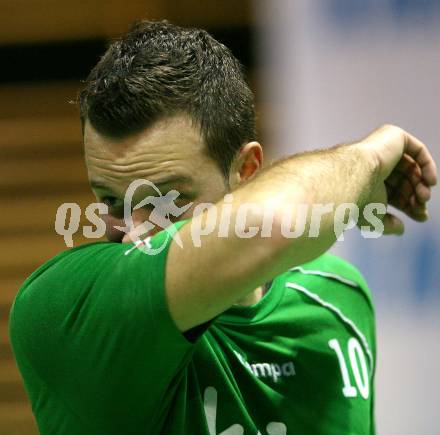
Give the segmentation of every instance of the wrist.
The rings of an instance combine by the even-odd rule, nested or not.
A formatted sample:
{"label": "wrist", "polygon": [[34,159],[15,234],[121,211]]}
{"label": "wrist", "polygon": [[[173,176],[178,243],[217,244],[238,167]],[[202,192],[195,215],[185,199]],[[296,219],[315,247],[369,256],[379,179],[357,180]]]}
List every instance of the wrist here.
{"label": "wrist", "polygon": [[361,141],[347,146],[351,148],[356,160],[359,165],[358,169],[363,176],[360,177],[363,183],[359,196],[358,205],[361,209],[367,204],[371,202],[374,194],[379,190],[383,180],[381,179],[382,165],[382,161],[379,155],[378,155],[376,147],[371,146],[371,144],[366,141]]}

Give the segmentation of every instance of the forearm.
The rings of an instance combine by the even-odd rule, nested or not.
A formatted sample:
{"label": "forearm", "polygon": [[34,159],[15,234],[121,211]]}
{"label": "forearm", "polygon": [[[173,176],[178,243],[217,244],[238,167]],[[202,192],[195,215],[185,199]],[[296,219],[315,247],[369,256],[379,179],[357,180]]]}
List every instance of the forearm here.
{"label": "forearm", "polygon": [[[335,212],[340,204],[349,203],[361,210],[378,186],[378,166],[363,149],[355,145],[344,145],[329,149],[293,156],[276,163],[262,172],[259,176],[234,193],[234,209],[232,221],[237,220],[240,207],[246,203],[255,203],[265,212],[250,215],[246,225],[262,229],[267,222],[267,210],[273,217],[270,238],[261,237],[262,230],[253,239],[239,239],[231,232],[230,237],[236,244],[234,249],[245,255],[253,256],[261,250],[264,262],[270,270],[269,274],[274,276],[290,267],[312,260],[329,249],[336,240],[335,223]],[[329,211],[317,213],[318,208]]]}
{"label": "forearm", "polygon": [[297,187],[294,195],[311,204],[331,202],[338,204],[349,202],[355,203],[360,207],[364,205],[371,193],[371,189],[377,182],[377,163],[356,144],[336,146],[332,148],[293,156],[279,163],[276,168],[280,173],[287,172]]}
{"label": "forearm", "polygon": [[[277,209],[276,217],[279,222],[283,214],[290,208],[294,209],[303,204],[310,208],[317,204],[333,204],[335,208],[342,203],[353,203],[361,209],[379,184],[378,173],[378,164],[362,148],[355,144],[338,146],[328,149],[295,155],[278,162],[263,171],[256,178],[245,185],[234,193],[237,210],[242,203],[255,202],[263,206],[269,202]],[[333,229],[333,213],[327,213],[322,216],[322,231]]]}
{"label": "forearm", "polygon": [[[215,316],[257,287],[290,267],[309,261],[327,250],[335,242],[334,223],[334,212],[327,213],[322,216],[318,237],[309,237],[311,207],[315,204],[334,204],[333,211],[340,204],[349,202],[362,207],[376,183],[376,167],[357,146],[347,145],[321,151],[294,156],[277,163],[266,169],[259,175],[232,193],[233,198],[228,237],[219,237],[220,219],[210,234],[202,238],[200,247],[193,247],[194,228],[205,228],[210,217],[208,213],[197,216],[181,232],[184,245],[183,252],[176,245],[170,248],[169,263],[174,265],[180,261],[182,272],[167,268],[167,289],[173,288],[169,307],[180,329],[185,330]],[[284,237],[282,226],[286,224],[284,217],[289,214],[294,217],[301,204],[309,208],[303,233],[293,238]],[[258,233],[253,237],[239,237],[236,230],[243,218],[240,209],[251,202],[261,211],[246,214],[246,228],[258,228]],[[267,215],[272,215],[270,237],[264,236],[262,231],[267,222]],[[222,201],[216,204],[216,210],[221,210],[226,203]],[[189,310],[191,318],[182,314],[189,305],[193,306]]]}

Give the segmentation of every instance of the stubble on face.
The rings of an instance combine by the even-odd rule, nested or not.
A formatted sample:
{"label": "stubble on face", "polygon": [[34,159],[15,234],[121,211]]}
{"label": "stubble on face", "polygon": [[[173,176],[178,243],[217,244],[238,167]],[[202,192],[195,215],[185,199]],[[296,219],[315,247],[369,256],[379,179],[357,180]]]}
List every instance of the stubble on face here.
{"label": "stubble on face", "polygon": [[[139,179],[148,180],[156,185],[163,196],[173,188],[180,193],[178,201],[179,206],[192,201],[191,207],[178,220],[187,219],[196,205],[204,202],[215,203],[223,197],[227,190],[224,176],[217,163],[210,156],[199,129],[187,114],[179,114],[172,117],[161,119],[141,132],[122,139],[114,139],[103,136],[87,121],[84,127],[85,160],[92,189],[98,201],[107,203],[109,207],[109,215],[103,217],[107,225],[107,237],[112,241],[121,241],[124,234],[115,230],[114,225],[123,226],[123,201],[126,190],[133,181]],[[157,195],[157,193],[139,189],[134,200],[139,203],[146,195]],[[145,210],[146,219],[151,211]]]}

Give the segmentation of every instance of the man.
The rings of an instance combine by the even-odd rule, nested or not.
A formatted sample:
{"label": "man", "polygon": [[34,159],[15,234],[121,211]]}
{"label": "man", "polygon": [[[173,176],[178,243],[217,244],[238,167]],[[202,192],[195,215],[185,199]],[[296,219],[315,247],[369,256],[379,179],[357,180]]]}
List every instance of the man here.
{"label": "man", "polygon": [[[374,434],[373,404],[374,400],[375,339],[372,297],[359,272],[341,259],[325,253],[336,240],[334,207],[321,215],[319,232],[311,238],[307,230],[293,237],[285,237],[285,215],[298,215],[302,206],[354,204],[362,211],[371,203],[391,204],[416,220],[427,220],[426,203],[437,177],[435,165],[424,143],[397,127],[385,125],[360,142],[290,157],[262,170],[262,148],[255,138],[253,101],[238,64],[229,51],[202,30],[183,29],[167,23],[140,22],[124,37],[113,43],[91,73],[80,96],[86,162],[93,192],[110,209],[106,221],[110,243],[94,243],[63,252],[35,271],[20,290],[10,315],[11,342],[42,434],[102,435],[155,434],[327,434]],[[182,247],[159,228],[145,235],[140,229],[153,211],[145,198],[158,195],[147,185],[135,190],[133,201],[143,207],[131,206],[132,233],[124,234],[124,195],[135,180],[145,179],[163,193],[177,191],[176,206],[187,209],[176,224]],[[212,216],[209,210],[191,215],[201,203],[215,203],[216,208],[228,210],[230,226],[216,220],[214,230],[194,244],[192,228],[204,228]],[[400,234],[403,230],[401,220],[387,213],[382,218],[385,233]],[[264,206],[271,211],[271,237],[264,237],[262,232],[249,238],[249,230],[265,225]],[[124,244],[140,238],[153,248],[166,247],[154,256]],[[254,204],[241,231],[233,231],[242,224],[245,204]],[[306,230],[314,226],[310,213],[304,219]]]}

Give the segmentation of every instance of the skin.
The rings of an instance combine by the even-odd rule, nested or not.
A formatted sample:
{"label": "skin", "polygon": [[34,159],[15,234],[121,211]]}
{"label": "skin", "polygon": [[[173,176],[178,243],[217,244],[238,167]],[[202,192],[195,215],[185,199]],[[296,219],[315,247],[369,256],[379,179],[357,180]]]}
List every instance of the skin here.
{"label": "skin", "polygon": [[[192,217],[191,225],[184,225],[178,232],[184,246],[171,242],[167,258],[165,290],[170,314],[179,330],[183,332],[212,319],[239,301],[245,304],[257,301],[262,295],[262,285],[292,267],[311,261],[327,251],[336,240],[334,212],[325,213],[321,218],[318,237],[308,237],[308,227],[311,223],[310,215],[305,219],[306,232],[294,238],[285,237],[281,229],[286,212],[297,213],[301,205],[332,204],[335,210],[342,204],[351,203],[362,209],[371,202],[389,203],[415,220],[424,222],[428,217],[426,205],[430,198],[431,188],[437,183],[437,171],[435,163],[426,146],[418,139],[396,126],[385,125],[358,142],[289,157],[261,171],[262,155],[260,144],[253,142],[244,145],[234,161],[226,184],[215,163],[207,156],[205,147],[195,127],[182,115],[161,121],[140,133],[123,140],[113,141],[99,135],[89,124],[85,125],[86,160],[92,185],[99,200],[107,202],[112,196],[109,222],[121,217],[121,199],[130,182],[141,177],[159,184],[163,177],[178,176],[192,180],[161,186],[162,194],[173,188],[186,194],[194,203],[219,201],[215,204],[220,210],[226,205],[222,195],[230,189],[234,189],[230,214],[231,220],[227,237],[216,237],[221,226],[218,220],[211,234],[205,236],[200,247],[193,246],[191,227],[204,227],[207,212]],[[241,220],[242,205],[251,203],[262,209],[269,203],[273,217],[271,237],[241,237],[232,230]],[[384,234],[403,234],[403,222],[388,210],[383,218]],[[247,227],[263,228],[264,213],[252,213],[245,218]],[[152,211],[145,207],[132,213],[134,223],[142,223]],[[139,202],[152,192],[138,190],[135,202]],[[124,242],[129,240],[129,236],[118,239]],[[191,216],[191,209],[182,218]]]}
{"label": "skin", "polygon": [[[263,160],[262,146],[256,142],[247,143],[240,150],[232,164],[228,179],[225,178],[217,163],[208,153],[203,139],[191,119],[183,113],[169,118],[162,119],[140,133],[121,140],[113,140],[100,135],[87,120],[84,129],[85,160],[92,189],[98,201],[108,204],[110,214],[101,216],[106,223],[106,237],[111,241],[126,243],[132,243],[131,235],[117,230],[114,226],[124,226],[123,218],[123,200],[126,189],[133,180],[142,178],[153,182],[160,190],[163,195],[171,189],[177,190],[181,194],[175,203],[180,207],[192,202],[192,206],[177,219],[182,220],[192,217],[192,212],[196,205],[205,202],[216,203],[226,194],[244,182],[251,179],[261,168]],[[242,305],[253,305],[263,296],[263,287],[261,285],[236,303]],[[133,224],[137,226],[148,220],[151,209],[147,206],[132,212]],[[148,195],[157,195],[156,192],[138,189],[138,196],[133,199],[138,202]],[[156,228],[147,234],[152,235],[163,228]]]}

